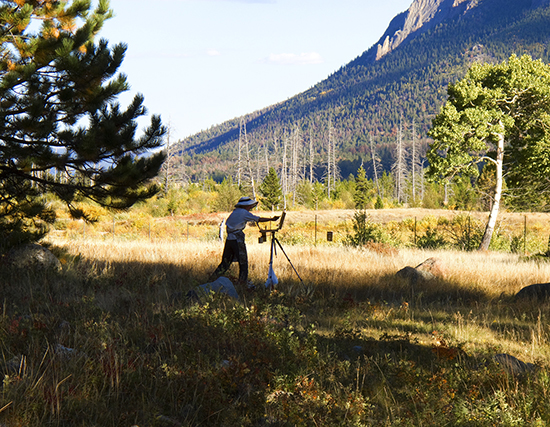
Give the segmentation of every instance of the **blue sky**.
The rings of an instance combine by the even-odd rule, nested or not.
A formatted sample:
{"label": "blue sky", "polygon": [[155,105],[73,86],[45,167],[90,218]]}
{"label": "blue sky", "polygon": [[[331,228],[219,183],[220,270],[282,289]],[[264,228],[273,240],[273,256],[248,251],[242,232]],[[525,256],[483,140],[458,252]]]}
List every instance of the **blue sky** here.
{"label": "blue sky", "polygon": [[[106,23],[100,35],[112,44],[122,42],[128,45],[127,55],[121,69],[127,76],[132,89],[118,99],[125,106],[136,93],[143,93],[149,113],[160,114],[165,124],[171,126],[171,140],[180,139],[225,121],[282,101],[310,88],[358,56],[377,42],[394,16],[408,9],[413,0],[110,0],[115,16]],[[139,124],[144,127],[148,120]]]}

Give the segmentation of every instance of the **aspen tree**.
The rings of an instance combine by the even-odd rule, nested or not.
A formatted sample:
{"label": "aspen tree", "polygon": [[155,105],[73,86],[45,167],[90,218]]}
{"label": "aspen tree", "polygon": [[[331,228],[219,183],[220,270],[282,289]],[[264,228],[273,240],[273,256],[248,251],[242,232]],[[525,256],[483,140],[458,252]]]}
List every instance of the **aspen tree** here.
{"label": "aspen tree", "polygon": [[[508,186],[512,191],[534,194],[548,179],[550,172],[550,98],[550,66],[526,55],[519,57],[512,55],[508,61],[500,64],[474,64],[463,79],[449,86],[448,99],[434,120],[429,134],[434,140],[427,154],[429,162],[428,174],[432,180],[448,180],[457,175],[479,176],[479,164],[492,163],[495,178],[492,193],[492,204],[484,233],[478,250],[488,250],[496,223],[502,197],[505,171]],[[536,197],[543,198],[544,194],[540,193]]]}

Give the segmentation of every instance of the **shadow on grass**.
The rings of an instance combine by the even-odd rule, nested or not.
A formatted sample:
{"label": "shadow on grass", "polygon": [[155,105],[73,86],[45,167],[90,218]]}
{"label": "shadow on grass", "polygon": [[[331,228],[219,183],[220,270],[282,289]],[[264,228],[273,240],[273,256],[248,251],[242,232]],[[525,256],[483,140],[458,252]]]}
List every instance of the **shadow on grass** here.
{"label": "shadow on grass", "polygon": [[328,282],[319,282],[311,285],[322,295],[338,295],[343,298],[347,295],[347,298],[357,302],[371,301],[375,300],[398,304],[406,301],[410,304],[416,303],[461,304],[470,304],[478,302],[487,302],[493,300],[495,297],[477,289],[468,288],[462,285],[436,278],[430,281],[417,283],[413,285],[407,281],[391,275],[386,275],[367,282],[348,284],[344,286]]}
{"label": "shadow on grass", "polygon": [[[418,425],[429,425],[431,414],[446,415],[456,395],[462,394],[466,402],[471,389],[479,391],[475,398],[491,400],[495,381],[507,381],[500,376],[475,375],[484,360],[466,355],[458,347],[441,343],[435,346],[414,340],[415,325],[397,327],[389,319],[398,311],[397,320],[408,319],[407,309],[434,308],[434,314],[425,314],[421,323],[448,321],[445,315],[476,300],[478,306],[491,301],[490,297],[440,280],[413,287],[388,275],[371,282],[343,286],[331,282],[303,283],[292,277],[274,291],[260,289],[237,303],[215,295],[198,304],[172,298],[173,293],[184,292],[205,281],[205,274],[194,266],[183,266],[167,263],[105,262],[68,256],[62,273],[3,268],[0,285],[4,301],[0,329],[5,379],[1,406],[12,405],[0,414],[0,422],[14,425],[76,425],[223,426],[352,425],[352,419],[364,425],[388,425],[388,421],[416,417]],[[314,329],[327,317],[334,319],[323,335]],[[380,333],[369,337],[360,331],[367,318],[371,327]]]}

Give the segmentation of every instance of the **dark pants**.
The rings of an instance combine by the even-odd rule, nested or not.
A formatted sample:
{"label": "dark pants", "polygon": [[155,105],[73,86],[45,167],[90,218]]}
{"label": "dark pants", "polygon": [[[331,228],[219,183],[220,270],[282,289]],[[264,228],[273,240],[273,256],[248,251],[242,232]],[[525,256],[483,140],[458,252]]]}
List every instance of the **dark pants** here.
{"label": "dark pants", "polygon": [[230,267],[233,262],[238,262],[239,266],[239,283],[246,284],[248,279],[248,262],[246,246],[244,241],[230,240],[226,240],[221,262],[213,274],[213,276],[219,277],[225,273]]}

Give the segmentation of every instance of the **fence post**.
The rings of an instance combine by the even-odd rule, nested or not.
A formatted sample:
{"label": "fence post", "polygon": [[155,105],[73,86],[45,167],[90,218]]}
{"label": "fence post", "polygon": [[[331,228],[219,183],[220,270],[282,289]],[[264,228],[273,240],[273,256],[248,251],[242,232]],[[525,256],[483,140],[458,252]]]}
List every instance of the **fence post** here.
{"label": "fence post", "polygon": [[414,244],[416,247],[417,243],[417,217],[415,217],[414,224]]}
{"label": "fence post", "polygon": [[317,215],[315,215],[315,247],[317,244]]}
{"label": "fence post", "polygon": [[523,256],[527,255],[527,215],[525,215],[523,221]]}

